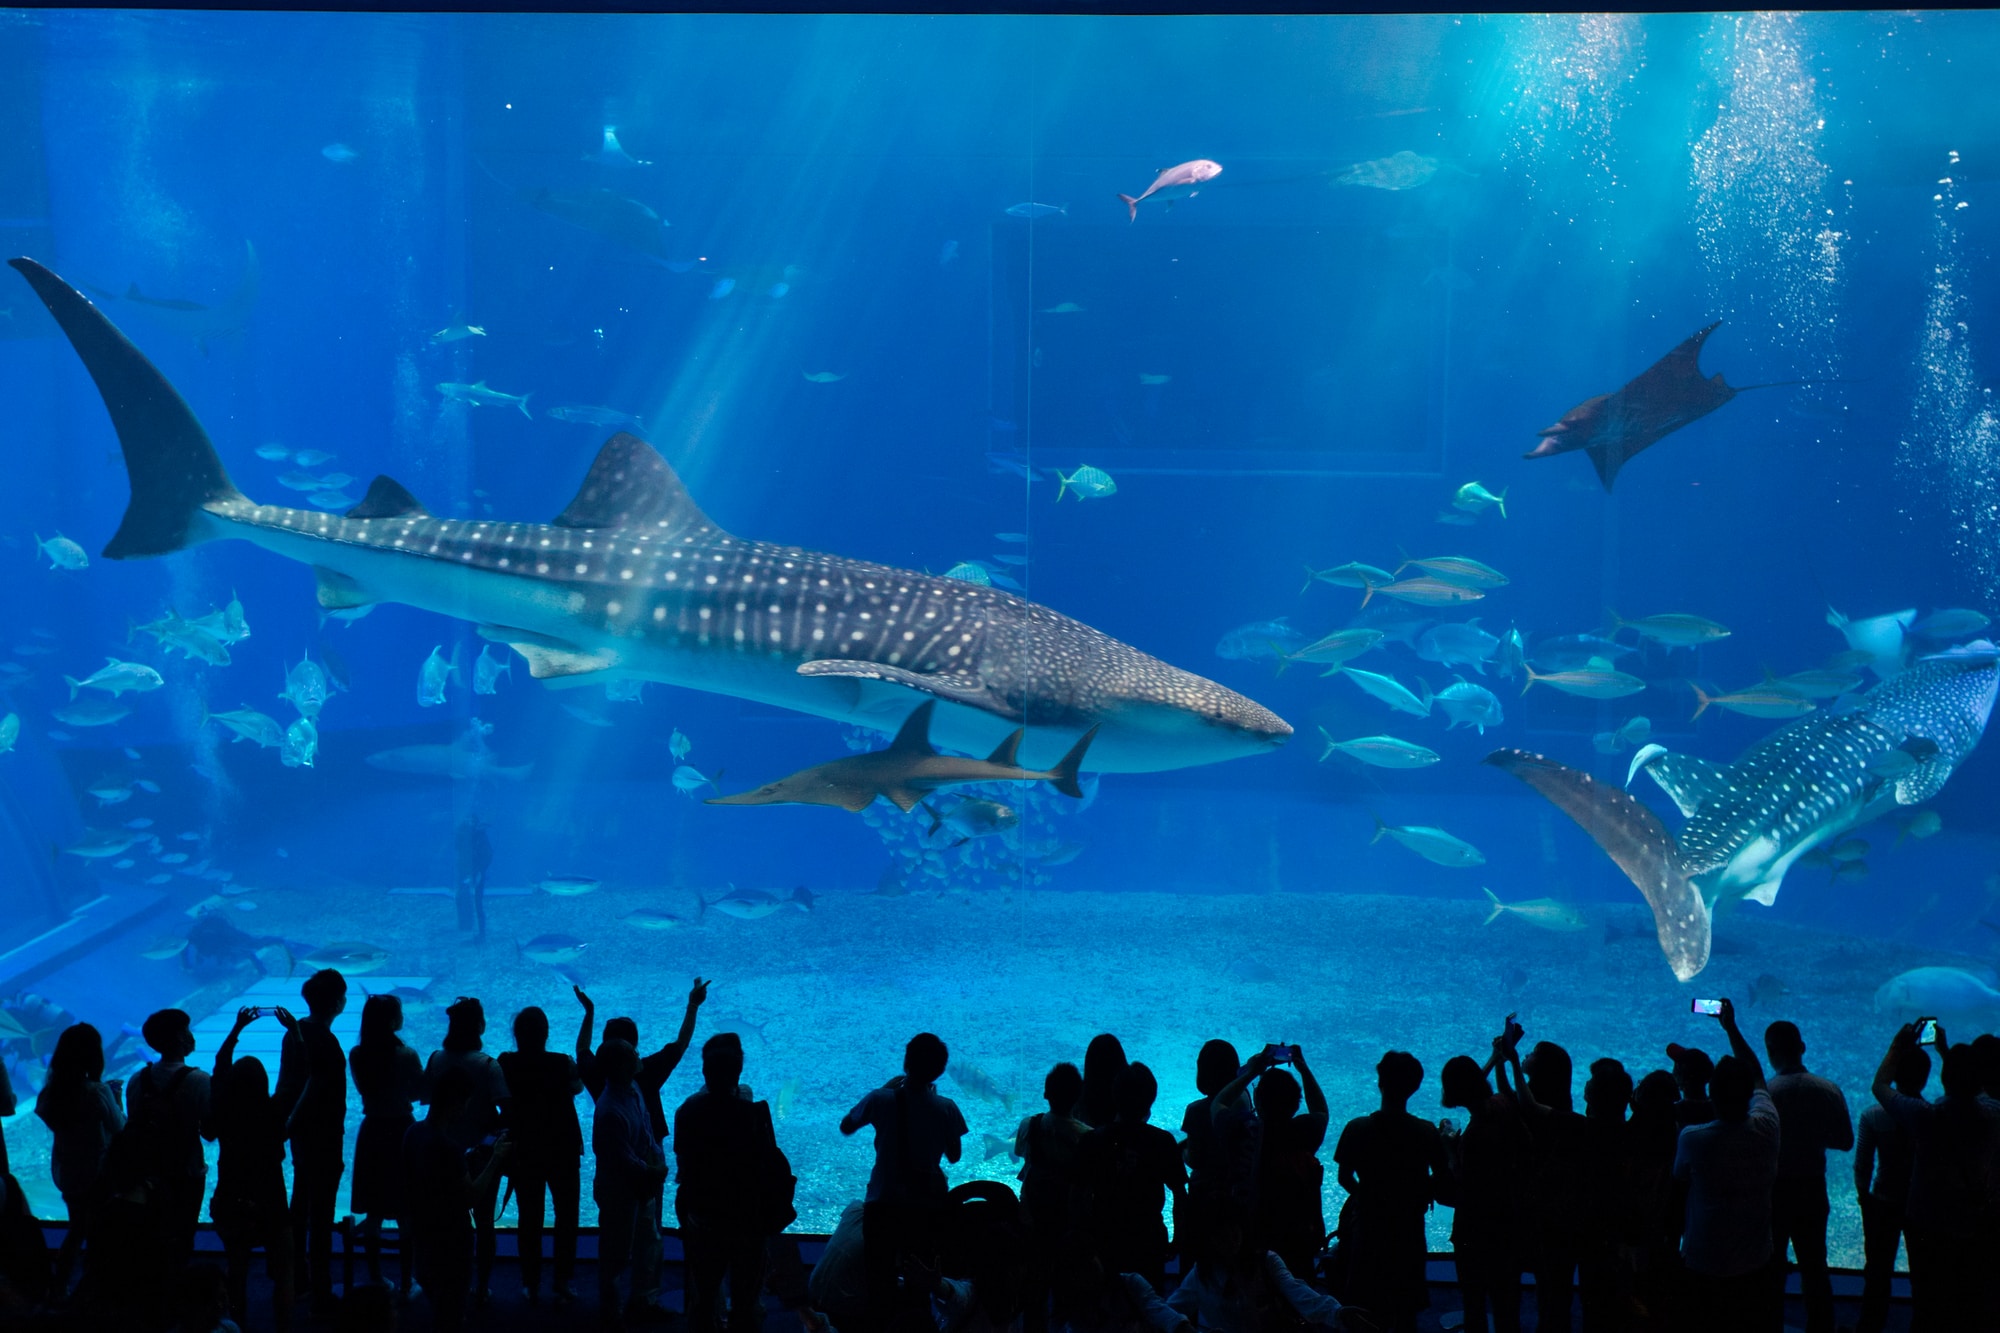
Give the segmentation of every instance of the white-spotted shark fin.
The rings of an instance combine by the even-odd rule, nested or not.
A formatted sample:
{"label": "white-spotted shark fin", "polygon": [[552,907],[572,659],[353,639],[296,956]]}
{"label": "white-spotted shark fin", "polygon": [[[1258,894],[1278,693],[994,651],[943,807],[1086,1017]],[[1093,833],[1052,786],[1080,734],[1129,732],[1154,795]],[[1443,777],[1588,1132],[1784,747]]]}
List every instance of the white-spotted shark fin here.
{"label": "white-spotted shark fin", "polygon": [[814,677],[843,677],[879,681],[906,687],[947,701],[961,704],[1004,717],[1015,718],[1018,713],[1005,707],[992,693],[984,681],[969,673],[918,673],[901,667],[863,660],[819,659],[799,664],[798,675]]}
{"label": "white-spotted shark fin", "polygon": [[1633,771],[1643,768],[1671,798],[1684,816],[1692,817],[1712,798],[1728,786],[1727,771],[1724,767],[1697,757],[1672,753],[1659,746],[1648,746],[1655,752],[1643,763],[1635,756]]}
{"label": "white-spotted shark fin", "polygon": [[1688,981],[1705,967],[1711,948],[1710,917],[1701,893],[1682,868],[1677,846],[1656,814],[1627,793],[1539,754],[1504,748],[1487,755],[1485,762],[1508,772],[1527,783],[1581,826],[1638,888],[1653,910],[1657,936],[1667,961],[1679,980]]}
{"label": "white-spotted shark fin", "polygon": [[697,505],[672,467],[651,445],[628,432],[618,432],[603,445],[574,499],[554,521],[555,526],[580,529],[655,529],[678,535],[694,536],[704,532],[726,535]]}

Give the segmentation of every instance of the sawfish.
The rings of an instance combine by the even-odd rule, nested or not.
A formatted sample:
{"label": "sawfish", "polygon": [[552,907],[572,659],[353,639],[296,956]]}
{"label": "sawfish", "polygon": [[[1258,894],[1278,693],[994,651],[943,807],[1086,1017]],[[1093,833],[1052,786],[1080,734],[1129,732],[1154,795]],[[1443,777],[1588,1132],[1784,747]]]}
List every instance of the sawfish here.
{"label": "sawfish", "polygon": [[108,559],[154,558],[214,539],[241,539],[312,567],[325,611],[395,602],[470,621],[486,639],[511,646],[549,687],[650,679],[750,699],[887,733],[900,728],[916,700],[937,701],[933,738],[956,751],[986,754],[1017,728],[1033,728],[1023,749],[1052,761],[1094,728],[1093,769],[1106,772],[1160,771],[1269,752],[1290,737],[1291,725],[1237,692],[1156,659],[1090,626],[996,588],[730,535],[700,509],[668,462],[645,441],[622,431],[606,441],[574,499],[550,524],[436,518],[399,482],[378,475],[360,502],[341,514],[257,504],[235,486],[194,413],[162,375],[91,302],[41,265],[20,257],[9,261],[48,307],[97,384],[119,438],[132,491],[125,517],[102,554]]}
{"label": "sawfish", "polygon": [[1702,346],[1723,321],[1716,321],[1688,338],[1616,392],[1591,397],[1567,411],[1556,423],[1540,431],[1541,442],[1523,457],[1533,459],[1586,450],[1607,492],[1611,491],[1618,474],[1626,462],[1661,439],[1724,406],[1738,394],[1756,389],[1802,384],[1809,381],[1787,381],[1736,387],[1729,386],[1721,373],[1705,378],[1698,365]]}
{"label": "sawfish", "polygon": [[1047,772],[1023,769],[1016,758],[1025,730],[1015,729],[985,761],[938,754],[927,738],[936,702],[929,699],[915,708],[886,749],[815,765],[751,791],[708,799],[710,805],[757,805],[787,803],[829,805],[858,813],[881,796],[906,813],[929,793],[951,786],[990,781],[1047,781],[1065,796],[1082,799],[1077,772],[1097,732],[1093,727]]}
{"label": "sawfish", "polygon": [[[1644,770],[1687,817],[1677,836],[1670,834],[1657,814],[1626,792],[1544,756],[1514,749],[1496,750],[1484,761],[1521,778],[1584,828],[1641,892],[1653,910],[1659,943],[1676,977],[1688,981],[1702,970],[1709,958],[1711,909],[1721,898],[1746,897],[1766,905],[1774,902],[1786,872],[1804,854],[1893,809],[1931,800],[1981,739],[2000,685],[2000,649],[1983,640],[1929,658],[1867,692],[1859,709],[1840,715],[1818,712],[1779,728],[1727,767],[1649,743],[1635,755],[1627,782]],[[1899,764],[1880,762],[1891,751],[1901,751]]]}

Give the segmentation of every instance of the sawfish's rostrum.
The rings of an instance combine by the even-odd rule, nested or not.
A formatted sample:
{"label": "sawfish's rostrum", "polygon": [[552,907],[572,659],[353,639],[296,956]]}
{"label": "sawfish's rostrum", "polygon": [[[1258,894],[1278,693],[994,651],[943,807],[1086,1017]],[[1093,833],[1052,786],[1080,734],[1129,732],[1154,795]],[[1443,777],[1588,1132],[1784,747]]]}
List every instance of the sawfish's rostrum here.
{"label": "sawfish's rostrum", "polygon": [[1557,422],[1539,432],[1541,442],[1523,457],[1533,459],[1579,450],[1586,450],[1607,492],[1611,491],[1621,468],[1627,461],[1665,436],[1718,409],[1742,391],[1728,385],[1720,373],[1704,378],[1698,364],[1703,343],[1721,324],[1719,320],[1689,337],[1647,370],[1615,392],[1590,398],[1567,411]]}
{"label": "sawfish's rostrum", "polygon": [[[1710,953],[1710,907],[1721,898],[1742,897],[1772,904],[1787,871],[1804,854],[1891,810],[1931,800],[1981,739],[2000,686],[2000,650],[1983,640],[1927,659],[1869,691],[1856,710],[1840,714],[1819,712],[1775,730],[1728,767],[1647,744],[1634,758],[1630,774],[1649,773],[1687,818],[1676,838],[1657,815],[1627,793],[1541,755],[1510,749],[1496,750],[1485,760],[1528,783],[1583,827],[1644,895],[1653,909],[1659,941],[1674,973],[1684,981],[1702,971]],[[1900,761],[1891,767],[1881,761],[1894,751]]]}
{"label": "sawfish's rostrum", "polygon": [[998,589],[730,535],[701,511],[667,462],[643,440],[621,432],[605,443],[576,497],[551,524],[440,519],[397,482],[378,476],[362,500],[342,515],[258,504],[237,490],[194,414],[158,370],[86,299],[38,263],[10,260],[49,308],[99,387],[118,434],[133,494],[122,523],[103,553],[112,560],[158,556],[216,538],[244,539],[314,568],[321,607],[333,611],[392,601],[472,621],[486,639],[511,645],[548,686],[651,679],[746,698],[887,732],[899,727],[918,698],[937,702],[932,737],[953,750],[986,753],[1022,726],[1032,729],[1022,748],[1048,763],[1092,730],[1095,771],[1157,771],[1265,752],[1285,742],[1293,729],[1265,708],[1220,685],[1157,660],[1082,623]]}
{"label": "sawfish's rostrum", "polygon": [[859,812],[880,796],[907,813],[927,794],[947,787],[987,781],[1047,781],[1066,796],[1082,799],[1077,773],[1097,731],[1088,731],[1050,771],[1024,770],[1016,760],[1025,729],[1014,730],[986,760],[941,755],[929,744],[928,733],[936,703],[927,700],[911,713],[888,748],[813,766],[752,791],[708,799],[708,805],[757,805],[785,803],[828,805]]}

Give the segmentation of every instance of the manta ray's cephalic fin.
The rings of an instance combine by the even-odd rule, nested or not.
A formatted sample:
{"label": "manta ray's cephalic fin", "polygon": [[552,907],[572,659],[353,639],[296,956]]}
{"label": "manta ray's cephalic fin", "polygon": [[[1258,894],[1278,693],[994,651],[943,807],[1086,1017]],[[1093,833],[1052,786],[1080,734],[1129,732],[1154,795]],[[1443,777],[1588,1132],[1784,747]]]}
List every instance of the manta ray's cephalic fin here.
{"label": "manta ray's cephalic fin", "polygon": [[1677,978],[1685,982],[1699,973],[1708,961],[1711,942],[1710,915],[1701,894],[1681,866],[1676,844],[1656,814],[1632,796],[1587,774],[1540,755],[1516,749],[1500,749],[1489,754],[1484,761],[1523,780],[1571,818],[1590,835],[1641,892],[1653,910],[1659,943]]}

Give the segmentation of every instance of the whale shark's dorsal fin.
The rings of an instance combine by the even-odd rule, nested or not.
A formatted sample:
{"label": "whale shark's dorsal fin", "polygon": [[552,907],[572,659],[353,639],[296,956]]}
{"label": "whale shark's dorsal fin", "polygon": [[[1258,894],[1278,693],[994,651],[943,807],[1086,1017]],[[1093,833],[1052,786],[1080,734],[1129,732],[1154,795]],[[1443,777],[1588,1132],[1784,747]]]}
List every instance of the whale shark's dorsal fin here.
{"label": "whale shark's dorsal fin", "polygon": [[362,500],[345,512],[345,517],[360,519],[406,517],[429,517],[429,511],[402,485],[386,475],[377,475]]}
{"label": "whale shark's dorsal fin", "polygon": [[700,529],[719,534],[723,531],[698,507],[671,466],[650,444],[627,432],[620,432],[612,436],[601,449],[574,499],[554,521],[556,526],[581,529],[657,528],[676,535],[695,535]]}

